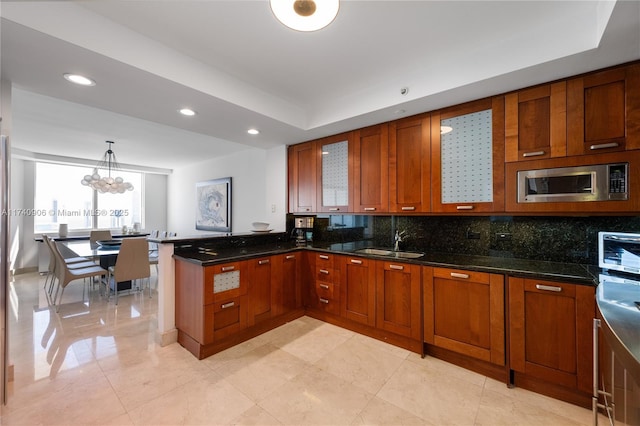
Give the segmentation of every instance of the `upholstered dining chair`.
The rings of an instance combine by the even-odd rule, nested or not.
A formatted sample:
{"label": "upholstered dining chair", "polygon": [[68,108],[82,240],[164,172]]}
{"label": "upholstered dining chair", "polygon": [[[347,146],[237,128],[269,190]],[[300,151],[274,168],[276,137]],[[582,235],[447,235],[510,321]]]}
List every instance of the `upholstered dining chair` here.
{"label": "upholstered dining chair", "polygon": [[[42,238],[44,243],[47,248],[49,255],[49,264],[47,274],[45,278],[44,287],[45,291],[47,288],[47,284],[49,284],[48,294],[51,296],[54,286],[56,278],[55,272],[56,262],[55,254],[53,251],[52,245],[54,241],[51,237],[43,234]],[[91,259],[80,256],[66,257],[63,255],[63,261],[67,264],[69,268],[76,269],[95,265]]]}
{"label": "upholstered dining chair", "polygon": [[92,266],[77,268],[71,268],[64,260],[56,242],[52,241],[51,247],[56,260],[55,273],[58,283],[53,300],[54,306],[56,303],[57,295],[60,288],[62,288],[56,310],[58,313],[62,300],[64,291],[68,284],[76,280],[87,278],[100,277],[108,275],[108,271],[95,264],[91,263]]}
{"label": "upholstered dining chair", "polygon": [[150,273],[149,250],[148,242],[146,238],[127,238],[122,241],[115,265],[108,268],[108,281],[107,288],[110,298],[111,279],[113,278],[114,283],[115,303],[118,304],[118,293],[117,284],[118,282],[148,278],[149,282],[149,295],[151,298]]}

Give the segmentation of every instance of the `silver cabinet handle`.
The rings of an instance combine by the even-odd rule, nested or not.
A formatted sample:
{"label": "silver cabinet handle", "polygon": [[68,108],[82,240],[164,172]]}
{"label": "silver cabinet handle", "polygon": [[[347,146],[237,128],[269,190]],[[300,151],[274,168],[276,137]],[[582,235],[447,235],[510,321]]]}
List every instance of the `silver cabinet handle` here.
{"label": "silver cabinet handle", "polygon": [[325,269],[320,269],[319,272],[323,274],[329,274],[329,271]]}
{"label": "silver cabinet handle", "polygon": [[329,285],[325,284],[319,284],[319,287],[325,289],[329,289]]}
{"label": "silver cabinet handle", "polygon": [[404,270],[404,266],[391,264],[389,266],[390,269],[399,270]]}
{"label": "silver cabinet handle", "polygon": [[470,205],[462,205],[455,208],[458,210],[473,210],[474,206]]}
{"label": "silver cabinet handle", "polygon": [[235,269],[235,266],[224,266],[220,269],[224,272],[229,271],[231,271]]}
{"label": "silver cabinet handle", "polygon": [[350,262],[354,264],[361,264],[364,263],[360,260],[355,259],[351,259]]}
{"label": "silver cabinet handle", "polygon": [[329,211],[339,211],[339,208],[335,207],[333,208],[329,208]]}
{"label": "silver cabinet handle", "polygon": [[258,265],[262,265],[270,263],[270,260],[268,259],[258,260]]}
{"label": "silver cabinet handle", "polygon": [[319,255],[319,258],[324,260],[328,260],[329,258],[329,256],[327,255]]}
{"label": "silver cabinet handle", "polygon": [[470,277],[468,274],[452,272],[451,271],[450,276],[454,278],[468,279]]}
{"label": "silver cabinet handle", "polygon": [[531,157],[540,156],[545,154],[545,151],[537,151],[533,152],[527,152],[522,154],[523,157]]}
{"label": "silver cabinet handle", "polygon": [[405,206],[407,207],[402,207],[401,210],[404,211],[413,211],[417,208],[413,206]]}
{"label": "silver cabinet handle", "polygon": [[234,306],[235,304],[236,303],[232,301],[232,302],[225,303],[221,305],[221,309],[226,309]]}
{"label": "silver cabinet handle", "polygon": [[611,148],[615,148],[619,146],[620,145],[616,142],[614,142],[610,143],[596,144],[590,146],[590,150],[595,150]]}
{"label": "silver cabinet handle", "polygon": [[544,285],[540,284],[536,284],[536,289],[540,290],[556,292],[560,292],[562,291],[562,287]]}
{"label": "silver cabinet handle", "polygon": [[295,255],[288,255],[284,258],[287,260],[295,259]]}
{"label": "silver cabinet handle", "polygon": [[374,211],[377,209],[374,207],[366,207],[362,210],[367,211]]}
{"label": "silver cabinet handle", "polygon": [[319,300],[321,303],[328,304],[329,302],[329,300],[324,298],[319,298]]}

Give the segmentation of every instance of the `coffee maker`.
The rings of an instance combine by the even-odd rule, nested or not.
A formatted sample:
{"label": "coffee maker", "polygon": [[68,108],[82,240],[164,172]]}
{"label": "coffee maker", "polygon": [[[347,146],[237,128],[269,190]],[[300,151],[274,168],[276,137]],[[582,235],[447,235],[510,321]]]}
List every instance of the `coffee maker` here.
{"label": "coffee maker", "polygon": [[314,217],[295,217],[294,220],[294,229],[296,244],[299,245],[305,245],[312,240],[313,236],[313,225]]}

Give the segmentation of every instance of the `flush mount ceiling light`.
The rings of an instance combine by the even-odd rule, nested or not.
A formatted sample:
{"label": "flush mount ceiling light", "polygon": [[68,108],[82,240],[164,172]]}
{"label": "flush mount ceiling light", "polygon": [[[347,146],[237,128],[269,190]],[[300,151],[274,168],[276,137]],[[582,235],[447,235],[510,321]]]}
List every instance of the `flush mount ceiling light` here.
{"label": "flush mount ceiling light", "polygon": [[310,0],[270,0],[271,9],[276,18],[283,24],[292,29],[299,31],[307,32],[319,30],[327,26],[335,19],[339,9],[339,0],[320,0],[316,1]]}
{"label": "flush mount ceiling light", "polygon": [[68,73],[63,74],[63,76],[66,80],[71,82],[75,84],[86,86],[93,86],[96,84],[94,80],[78,74]]}
{"label": "flush mount ceiling light", "polygon": [[[87,186],[102,193],[110,193],[114,194],[119,193],[123,193],[126,191],[132,191],[134,188],[130,182],[125,182],[123,178],[118,176],[114,178],[111,175],[116,173],[120,168],[117,162],[115,154],[111,148],[114,142],[110,141],[106,141],[109,145],[108,149],[101,160],[97,163],[92,175],[85,175],[81,182],[82,185]],[[99,173],[100,170],[104,170],[108,172],[108,177],[101,177]]]}
{"label": "flush mount ceiling light", "polygon": [[177,110],[183,115],[188,116],[192,116],[196,115],[196,112],[193,110],[189,108],[184,108]]}
{"label": "flush mount ceiling light", "polygon": [[261,132],[258,129],[252,128],[248,130],[247,133],[253,135],[257,135]]}

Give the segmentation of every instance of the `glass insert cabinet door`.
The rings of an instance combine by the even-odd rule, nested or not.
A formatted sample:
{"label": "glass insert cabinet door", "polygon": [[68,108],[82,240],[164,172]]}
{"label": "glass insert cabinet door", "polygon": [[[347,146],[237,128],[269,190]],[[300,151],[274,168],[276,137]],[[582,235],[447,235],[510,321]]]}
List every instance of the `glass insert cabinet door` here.
{"label": "glass insert cabinet door", "polygon": [[495,98],[470,103],[432,115],[432,159],[433,163],[432,182],[439,182],[433,190],[433,211],[457,212],[500,211],[504,210],[504,172],[503,168],[504,158],[504,98]]}
{"label": "glass insert cabinet door", "polygon": [[348,137],[343,136],[339,139],[331,138],[331,140],[323,141],[320,144],[321,156],[320,160],[321,164],[320,170],[321,174],[321,187],[319,193],[320,198],[319,203],[321,211],[330,212],[345,212],[350,210],[352,196],[351,192],[351,158],[350,153],[351,145]]}

